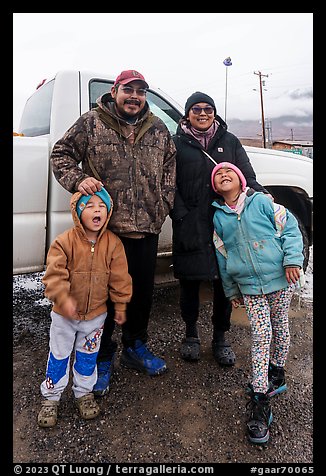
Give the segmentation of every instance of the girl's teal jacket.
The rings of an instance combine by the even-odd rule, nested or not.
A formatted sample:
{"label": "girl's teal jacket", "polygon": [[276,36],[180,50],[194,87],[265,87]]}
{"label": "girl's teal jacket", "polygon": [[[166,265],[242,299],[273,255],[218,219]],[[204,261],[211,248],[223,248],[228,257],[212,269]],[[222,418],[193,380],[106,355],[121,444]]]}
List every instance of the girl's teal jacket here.
{"label": "girl's teal jacket", "polygon": [[272,200],[263,193],[249,189],[246,196],[243,209],[239,215],[221,201],[215,200],[212,205],[216,208],[213,220],[215,231],[219,238],[223,241],[226,253],[226,258],[217,248],[217,235],[214,239],[219,267],[225,293],[230,300],[245,294],[254,295],[270,293],[285,288],[289,285],[286,279],[284,268],[290,266],[302,267],[304,258],[302,236],[296,219],[290,211],[286,209],[286,222],[282,232],[277,231],[274,213],[274,206]]}

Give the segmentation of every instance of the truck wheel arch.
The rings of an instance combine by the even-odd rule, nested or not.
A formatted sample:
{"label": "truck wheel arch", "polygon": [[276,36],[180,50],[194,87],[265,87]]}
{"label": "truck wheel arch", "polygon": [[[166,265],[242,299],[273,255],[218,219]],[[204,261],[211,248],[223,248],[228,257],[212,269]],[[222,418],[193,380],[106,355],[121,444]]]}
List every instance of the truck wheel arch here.
{"label": "truck wheel arch", "polygon": [[309,259],[310,247],[312,244],[313,239],[312,234],[312,204],[305,191],[297,187],[275,186],[264,186],[274,198],[275,202],[283,205],[291,211],[298,221],[299,228],[302,234],[304,249],[303,248],[304,256],[304,262],[303,269],[306,270]]}

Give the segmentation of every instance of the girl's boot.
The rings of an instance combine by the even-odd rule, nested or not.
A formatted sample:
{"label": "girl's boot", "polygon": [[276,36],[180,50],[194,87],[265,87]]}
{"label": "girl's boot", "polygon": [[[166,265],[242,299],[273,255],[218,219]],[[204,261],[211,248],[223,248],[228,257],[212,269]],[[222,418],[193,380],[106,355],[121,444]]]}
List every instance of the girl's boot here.
{"label": "girl's boot", "polygon": [[260,393],[256,392],[252,392],[251,396],[251,400],[247,404],[248,417],[247,426],[247,431],[248,437],[251,442],[256,444],[260,444],[267,443],[269,439],[269,427],[272,421],[272,412],[270,404],[270,400],[268,394]]}
{"label": "girl's boot", "polygon": [[284,368],[282,367],[277,366],[271,363],[270,362],[269,367],[268,373],[269,387],[267,393],[270,397],[284,392],[287,390],[287,386],[285,380],[285,375]]}

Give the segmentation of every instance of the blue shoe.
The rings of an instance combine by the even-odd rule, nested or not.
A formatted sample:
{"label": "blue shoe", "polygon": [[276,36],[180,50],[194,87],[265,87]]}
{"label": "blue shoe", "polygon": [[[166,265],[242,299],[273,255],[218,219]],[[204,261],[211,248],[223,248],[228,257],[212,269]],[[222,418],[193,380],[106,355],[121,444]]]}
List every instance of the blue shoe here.
{"label": "blue shoe", "polygon": [[140,371],[152,376],[160,374],[166,371],[167,367],[165,361],[153,355],[148,349],[145,343],[141,342],[140,340],[136,340],[135,344],[135,348],[128,347],[123,349],[120,362],[122,366]]}
{"label": "blue shoe", "polygon": [[103,396],[109,392],[110,385],[110,381],[114,370],[114,355],[111,361],[105,361],[97,363],[97,370],[98,374],[97,381],[93,388],[93,393],[97,396]]}

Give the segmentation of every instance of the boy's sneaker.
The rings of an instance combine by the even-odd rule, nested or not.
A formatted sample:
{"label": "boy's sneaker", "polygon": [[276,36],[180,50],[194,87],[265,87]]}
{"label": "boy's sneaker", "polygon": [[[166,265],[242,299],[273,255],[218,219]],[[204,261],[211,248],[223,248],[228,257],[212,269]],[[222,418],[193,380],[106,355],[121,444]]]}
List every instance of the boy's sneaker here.
{"label": "boy's sneaker", "polygon": [[114,368],[114,360],[115,354],[110,361],[103,361],[97,363],[97,370],[98,374],[97,381],[93,388],[94,395],[99,396],[103,396],[109,392],[110,385],[110,381],[113,374]]}
{"label": "boy's sneaker", "polygon": [[247,434],[249,439],[252,443],[259,444],[263,444],[268,442],[269,438],[269,427],[272,422],[272,413],[270,405],[270,400],[268,394],[258,393],[253,393],[250,400],[247,404],[248,417],[247,426]]}
{"label": "boy's sneaker", "polygon": [[134,349],[133,347],[124,348],[122,352],[121,357],[120,363],[125,367],[138,370],[152,376],[160,374],[166,371],[167,367],[165,361],[157,357],[150,352],[147,347],[145,343],[141,342],[140,340],[136,340]]}
{"label": "boy's sneaker", "polygon": [[269,367],[268,373],[269,387],[267,393],[270,397],[285,392],[287,389],[287,385],[285,381],[285,375],[284,368],[282,367],[278,367],[271,363],[270,362]]}

